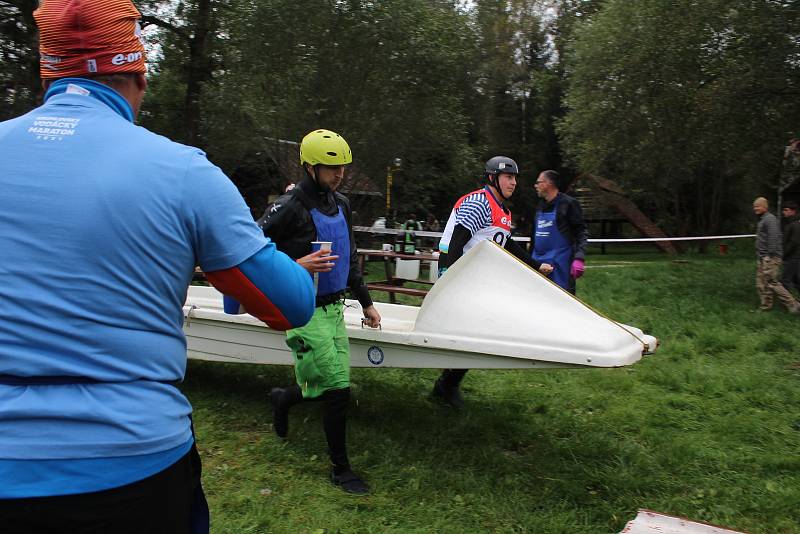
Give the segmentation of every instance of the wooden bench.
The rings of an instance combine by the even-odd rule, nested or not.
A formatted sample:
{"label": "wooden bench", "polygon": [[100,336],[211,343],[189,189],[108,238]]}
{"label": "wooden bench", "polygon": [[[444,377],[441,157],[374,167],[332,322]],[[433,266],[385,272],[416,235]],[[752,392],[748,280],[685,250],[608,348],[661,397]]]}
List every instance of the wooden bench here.
{"label": "wooden bench", "polygon": [[379,258],[383,261],[386,279],[367,283],[368,290],[388,292],[390,303],[396,303],[396,294],[402,294],[419,297],[424,297],[429,290],[408,287],[404,287],[405,282],[412,282],[422,284],[434,284],[426,280],[408,280],[395,277],[395,259],[414,260],[425,262],[433,262],[438,261],[438,255],[428,254],[407,254],[390,251],[362,249],[358,249],[360,267],[363,271],[366,260],[373,258]]}
{"label": "wooden bench", "polygon": [[367,288],[372,291],[383,291],[389,293],[391,302],[394,302],[394,295],[398,293],[413,296],[424,297],[428,292],[427,290],[423,289],[404,287],[403,286],[385,283],[367,283]]}

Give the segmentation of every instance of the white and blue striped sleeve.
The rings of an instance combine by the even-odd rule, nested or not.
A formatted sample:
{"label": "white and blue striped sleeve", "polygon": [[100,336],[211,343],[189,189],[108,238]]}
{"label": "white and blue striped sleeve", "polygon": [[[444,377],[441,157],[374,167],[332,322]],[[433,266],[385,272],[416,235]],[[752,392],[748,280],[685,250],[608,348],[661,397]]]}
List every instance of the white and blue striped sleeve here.
{"label": "white and blue striped sleeve", "polygon": [[478,230],[492,225],[492,216],[491,207],[484,194],[474,194],[466,198],[461,204],[456,211],[455,224],[460,224],[469,230],[473,236]]}

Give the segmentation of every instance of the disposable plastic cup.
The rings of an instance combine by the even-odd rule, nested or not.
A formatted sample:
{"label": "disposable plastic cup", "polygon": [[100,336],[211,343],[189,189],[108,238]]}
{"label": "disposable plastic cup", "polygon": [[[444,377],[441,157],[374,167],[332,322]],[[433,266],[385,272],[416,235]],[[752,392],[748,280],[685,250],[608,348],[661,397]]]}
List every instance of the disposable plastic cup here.
{"label": "disposable plastic cup", "polygon": [[[311,242],[312,252],[320,250],[326,251],[329,256],[332,249],[332,242],[328,241],[315,241]],[[319,273],[314,273],[313,277],[314,281],[314,288],[316,293],[318,286],[318,277]]]}
{"label": "disposable plastic cup", "polygon": [[332,242],[326,241],[315,241],[311,242],[312,252],[316,252],[318,250],[331,251],[332,247]]}
{"label": "disposable plastic cup", "polygon": [[243,312],[240,309],[240,303],[235,299],[227,295],[223,295],[223,306],[225,314],[239,314]]}

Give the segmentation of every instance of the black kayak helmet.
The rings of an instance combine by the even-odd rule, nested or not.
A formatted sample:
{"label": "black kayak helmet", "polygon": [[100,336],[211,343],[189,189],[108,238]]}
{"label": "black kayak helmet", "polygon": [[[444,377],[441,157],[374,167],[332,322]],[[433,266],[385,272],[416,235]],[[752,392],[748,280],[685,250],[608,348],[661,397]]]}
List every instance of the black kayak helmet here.
{"label": "black kayak helmet", "polygon": [[499,174],[504,173],[519,175],[519,169],[517,164],[513,159],[503,156],[494,156],[485,163],[485,171],[484,176],[487,182],[495,188],[501,196],[503,195],[499,185],[498,178]]}

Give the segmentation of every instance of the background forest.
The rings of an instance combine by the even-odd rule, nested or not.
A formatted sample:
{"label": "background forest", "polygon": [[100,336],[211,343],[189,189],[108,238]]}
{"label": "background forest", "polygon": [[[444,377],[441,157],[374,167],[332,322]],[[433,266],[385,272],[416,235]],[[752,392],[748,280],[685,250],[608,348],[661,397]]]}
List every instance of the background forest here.
{"label": "background forest", "polygon": [[[750,200],[758,193],[775,198],[785,142],[800,135],[800,2],[793,0],[522,0],[302,0],[138,0],[148,40],[150,89],[139,120],[142,125],[176,140],[201,147],[235,181],[255,213],[261,213],[271,194],[278,193],[287,181],[276,156],[277,140],[298,141],[306,131],[322,126],[342,133],[352,145],[361,187],[373,195],[352,195],[361,225],[384,213],[387,168],[399,157],[401,166],[393,170],[392,206],[400,220],[413,211],[421,217],[430,212],[443,222],[456,198],[480,182],[483,160],[498,153],[516,158],[524,173],[511,207],[524,232],[535,197],[531,186],[539,170],[557,168],[568,179],[586,171],[610,178],[624,186],[641,208],[671,235],[698,235],[747,229]],[[41,99],[33,0],[0,0],[0,121],[30,110]]]}

